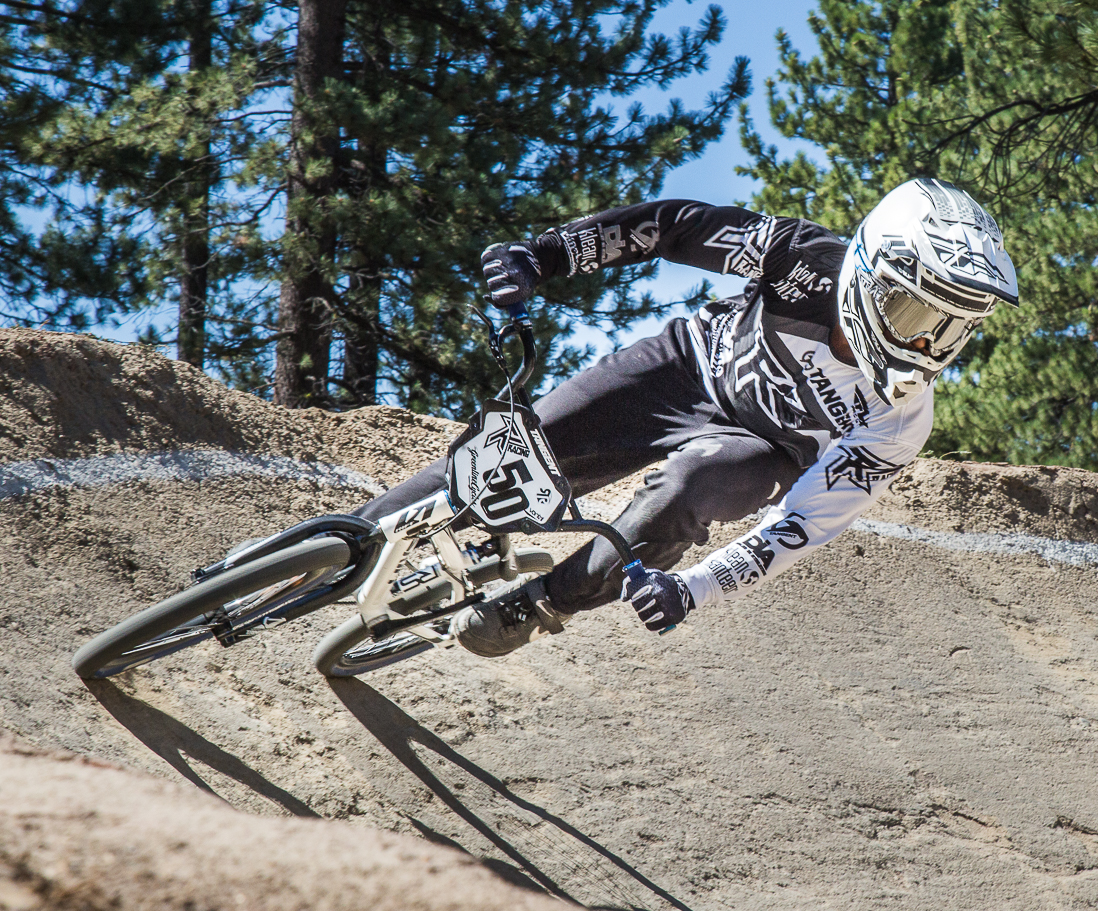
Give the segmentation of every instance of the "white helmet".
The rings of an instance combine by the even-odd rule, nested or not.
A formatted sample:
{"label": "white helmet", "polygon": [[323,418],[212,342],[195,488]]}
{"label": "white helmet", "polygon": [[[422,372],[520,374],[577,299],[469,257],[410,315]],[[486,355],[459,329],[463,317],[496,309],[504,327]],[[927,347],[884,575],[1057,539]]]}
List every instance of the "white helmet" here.
{"label": "white helmet", "polygon": [[[981,320],[991,313],[999,300],[1018,307],[1017,275],[994,219],[966,193],[948,182],[920,177],[902,184],[887,194],[861,223],[845,255],[839,278],[839,304],[843,329],[861,369],[879,396],[890,404],[899,404],[924,391],[959,352]],[[919,350],[912,345],[921,338],[928,343]]]}

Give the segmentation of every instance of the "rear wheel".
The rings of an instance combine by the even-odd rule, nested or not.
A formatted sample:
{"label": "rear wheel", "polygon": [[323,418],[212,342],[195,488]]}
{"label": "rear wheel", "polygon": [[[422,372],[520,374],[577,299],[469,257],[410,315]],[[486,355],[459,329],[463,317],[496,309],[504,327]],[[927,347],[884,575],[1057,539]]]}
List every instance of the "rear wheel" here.
{"label": "rear wheel", "polygon": [[215,637],[228,646],[254,628],[277,619],[323,587],[328,585],[347,568],[351,558],[350,546],[338,537],[322,537],[307,540],[214,576],[136,614],[88,642],[72,658],[73,669],[83,678],[109,677]]}
{"label": "rear wheel", "polygon": [[[449,638],[449,616],[427,622],[424,626],[426,637],[410,631],[400,632],[381,640],[374,640],[362,616],[356,614],[325,637],[314,650],[313,664],[326,677],[345,677],[367,673],[420,654],[434,647],[453,645],[453,640]],[[452,585],[433,565],[423,569],[410,585],[401,580],[394,584],[388,613],[406,616],[433,606],[452,596]],[[538,548],[524,548],[515,551],[519,572],[534,575],[548,572],[554,567],[551,553]],[[478,588],[501,579],[499,556],[493,556],[467,569],[470,579]]]}

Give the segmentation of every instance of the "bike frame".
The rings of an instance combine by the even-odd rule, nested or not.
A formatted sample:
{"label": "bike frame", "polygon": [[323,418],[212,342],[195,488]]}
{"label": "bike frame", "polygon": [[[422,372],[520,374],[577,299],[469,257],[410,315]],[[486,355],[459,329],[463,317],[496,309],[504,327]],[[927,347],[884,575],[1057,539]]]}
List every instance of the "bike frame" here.
{"label": "bike frame", "polygon": [[[466,559],[450,524],[456,515],[444,490],[381,519],[378,527],[385,540],[373,570],[355,594],[363,620],[377,639],[404,627],[437,644],[444,639],[417,618],[417,624],[406,626],[392,623],[386,608],[392,584],[396,581],[400,567],[409,552],[420,540],[428,539],[438,556],[441,572],[450,579],[456,590],[472,596],[473,587],[466,577]],[[444,616],[453,610],[430,612],[429,620]]]}
{"label": "bike frame", "polygon": [[[392,655],[425,650],[415,636],[436,647],[455,644],[443,619],[486,598],[481,589],[492,580],[515,580],[520,571],[543,572],[553,564],[544,549],[513,551],[509,535],[516,531],[592,531],[607,537],[622,555],[628,575],[638,582],[645,572],[620,534],[607,524],[583,519],[524,388],[536,365],[533,329],[524,306],[511,308],[511,321],[499,335],[487,317],[490,348],[508,379],[505,397],[488,400],[449,450],[446,488],[374,522],[354,515],[324,515],[236,549],[222,560],[192,572],[193,586],[141,611],[90,641],[74,656],[74,666],[82,676],[106,676],[153,660],[211,637],[228,647],[258,631],[302,616],[353,595],[361,611],[319,643],[313,662],[326,673],[333,659],[343,668],[350,648],[365,639],[384,640],[404,630],[415,635],[395,638],[389,648]],[[501,341],[516,334],[522,341],[522,366],[512,378],[502,353]],[[426,541],[438,556],[402,574],[411,550]],[[471,525],[491,534],[490,541],[462,546],[454,531]]]}
{"label": "bike frame", "polygon": [[[533,330],[524,304],[510,308],[510,325],[497,337],[489,322],[491,348],[506,371],[499,343],[517,333],[523,348],[522,365],[508,383],[509,403],[494,400],[486,404],[448,451],[447,488],[380,519],[377,532],[386,540],[371,572],[355,594],[360,613],[375,641],[400,631],[411,631],[439,646],[453,643],[426,624],[484,599],[467,576],[468,560],[452,529],[458,514],[468,512],[472,525],[493,534],[502,562],[510,556],[509,534],[514,531],[590,531],[605,536],[616,547],[631,578],[643,578],[644,569],[619,531],[605,523],[583,518],[535,417],[525,385],[537,364]],[[440,571],[464,597],[409,618],[393,619],[387,609],[391,588],[409,551],[426,539],[438,554]],[[485,452],[499,450],[495,466],[482,473],[477,469]],[[571,518],[563,520],[565,509]]]}

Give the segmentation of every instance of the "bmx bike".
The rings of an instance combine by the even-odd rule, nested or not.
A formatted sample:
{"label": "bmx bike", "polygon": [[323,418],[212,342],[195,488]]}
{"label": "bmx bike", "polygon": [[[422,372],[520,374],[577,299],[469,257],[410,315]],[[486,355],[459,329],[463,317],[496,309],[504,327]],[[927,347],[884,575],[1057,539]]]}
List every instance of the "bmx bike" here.
{"label": "bmx bike", "polygon": [[[646,572],[621,534],[609,524],[583,517],[545,437],[525,386],[536,366],[536,340],[525,304],[509,307],[509,322],[498,334],[490,318],[476,311],[487,326],[488,345],[508,382],[502,394],[485,402],[448,451],[445,488],[374,522],[350,515],[323,515],[237,549],[223,559],[192,574],[192,584],[179,593],[137,613],[87,642],[72,658],[73,669],[84,679],[115,675],[212,639],[227,647],[335,602],[353,599],[359,611],[320,641],[313,654],[314,667],[328,677],[359,675],[427,651],[457,644],[450,631],[450,618],[465,607],[483,601],[491,583],[551,571],[554,559],[546,549],[512,547],[510,534],[567,531],[593,532],[607,537],[621,556],[630,579],[641,580]],[[454,528],[458,519],[490,535],[480,544],[460,544]],[[512,377],[502,345],[517,335],[522,347],[522,363]],[[431,555],[415,563],[408,557],[422,547]]]}

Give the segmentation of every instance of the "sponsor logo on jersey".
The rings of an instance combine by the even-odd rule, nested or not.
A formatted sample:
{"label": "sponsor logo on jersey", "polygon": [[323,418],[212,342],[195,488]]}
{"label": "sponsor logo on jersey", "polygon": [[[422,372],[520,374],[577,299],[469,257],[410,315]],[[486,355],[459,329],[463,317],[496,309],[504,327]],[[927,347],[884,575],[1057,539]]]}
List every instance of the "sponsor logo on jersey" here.
{"label": "sponsor logo on jersey", "polygon": [[577,244],[576,269],[581,273],[590,273],[596,270],[600,263],[600,230],[593,227],[582,230],[574,235]]}
{"label": "sponsor logo on jersey", "polygon": [[600,265],[601,251],[601,229],[597,227],[583,229],[578,232],[560,231],[560,236],[564,242],[570,265],[570,275],[578,272],[586,274],[595,271]]}
{"label": "sponsor logo on jersey", "polygon": [[764,257],[772,242],[775,220],[772,216],[761,216],[757,222],[747,227],[725,226],[704,242],[704,246],[728,251],[721,271],[726,274],[730,272],[752,278],[762,278]]}
{"label": "sponsor logo on jersey", "polygon": [[757,584],[760,578],[760,573],[752,565],[745,554],[736,546],[732,546],[725,552],[711,555],[706,562],[706,567],[712,572],[724,594],[737,590],[742,586],[747,587]]}
{"label": "sponsor logo on jersey", "polygon": [[630,230],[630,236],[634,244],[634,249],[646,255],[654,252],[659,241],[660,235],[658,223],[654,221],[647,221]]}
{"label": "sponsor logo on jersey", "polygon": [[713,574],[724,593],[755,585],[765,576],[776,555],[770,540],[754,533],[731,545],[727,550],[710,555],[706,562],[706,566]]}
{"label": "sponsor logo on jersey", "polygon": [[748,551],[761,572],[765,576],[775,556],[774,551],[769,540],[756,534],[743,539],[743,545]]}
{"label": "sponsor logo on jersey", "polygon": [[811,295],[825,293],[830,290],[834,283],[830,277],[822,277],[799,260],[787,276],[773,284],[774,291],[783,299],[789,302],[795,302],[803,299]]}
{"label": "sponsor logo on jersey", "polygon": [[804,516],[795,512],[790,512],[786,518],[764,529],[764,534],[773,539],[783,548],[791,550],[797,550],[809,544],[809,536],[802,525],[798,520],[804,520]]}
{"label": "sponsor logo on jersey", "polygon": [[601,228],[602,244],[602,263],[607,264],[620,257],[626,245],[623,237],[621,225],[614,225]]}
{"label": "sponsor logo on jersey", "polygon": [[868,403],[859,388],[855,387],[853,412],[842,399],[840,395],[822,369],[814,364],[814,351],[808,351],[800,358],[804,368],[806,381],[814,388],[819,404],[832,418],[836,426],[844,437],[853,432],[858,425],[865,427],[868,410]]}
{"label": "sponsor logo on jersey", "polygon": [[838,446],[839,454],[825,466],[827,490],[831,490],[834,486],[844,479],[857,488],[871,495],[873,483],[889,480],[901,471],[904,466],[892,463],[875,455],[866,447],[856,446]]}
{"label": "sponsor logo on jersey", "polygon": [[747,387],[753,387],[753,398],[769,419],[778,427],[786,426],[786,422],[782,420],[782,414],[788,412],[778,403],[781,399],[800,414],[808,414],[797,393],[796,383],[777,359],[766,343],[761,325],[757,325],[754,333],[752,348],[734,361],[735,392],[738,396]]}
{"label": "sponsor logo on jersey", "polygon": [[854,398],[854,417],[856,422],[863,427],[867,427],[869,408],[869,404],[866,397],[859,387],[855,385]]}

